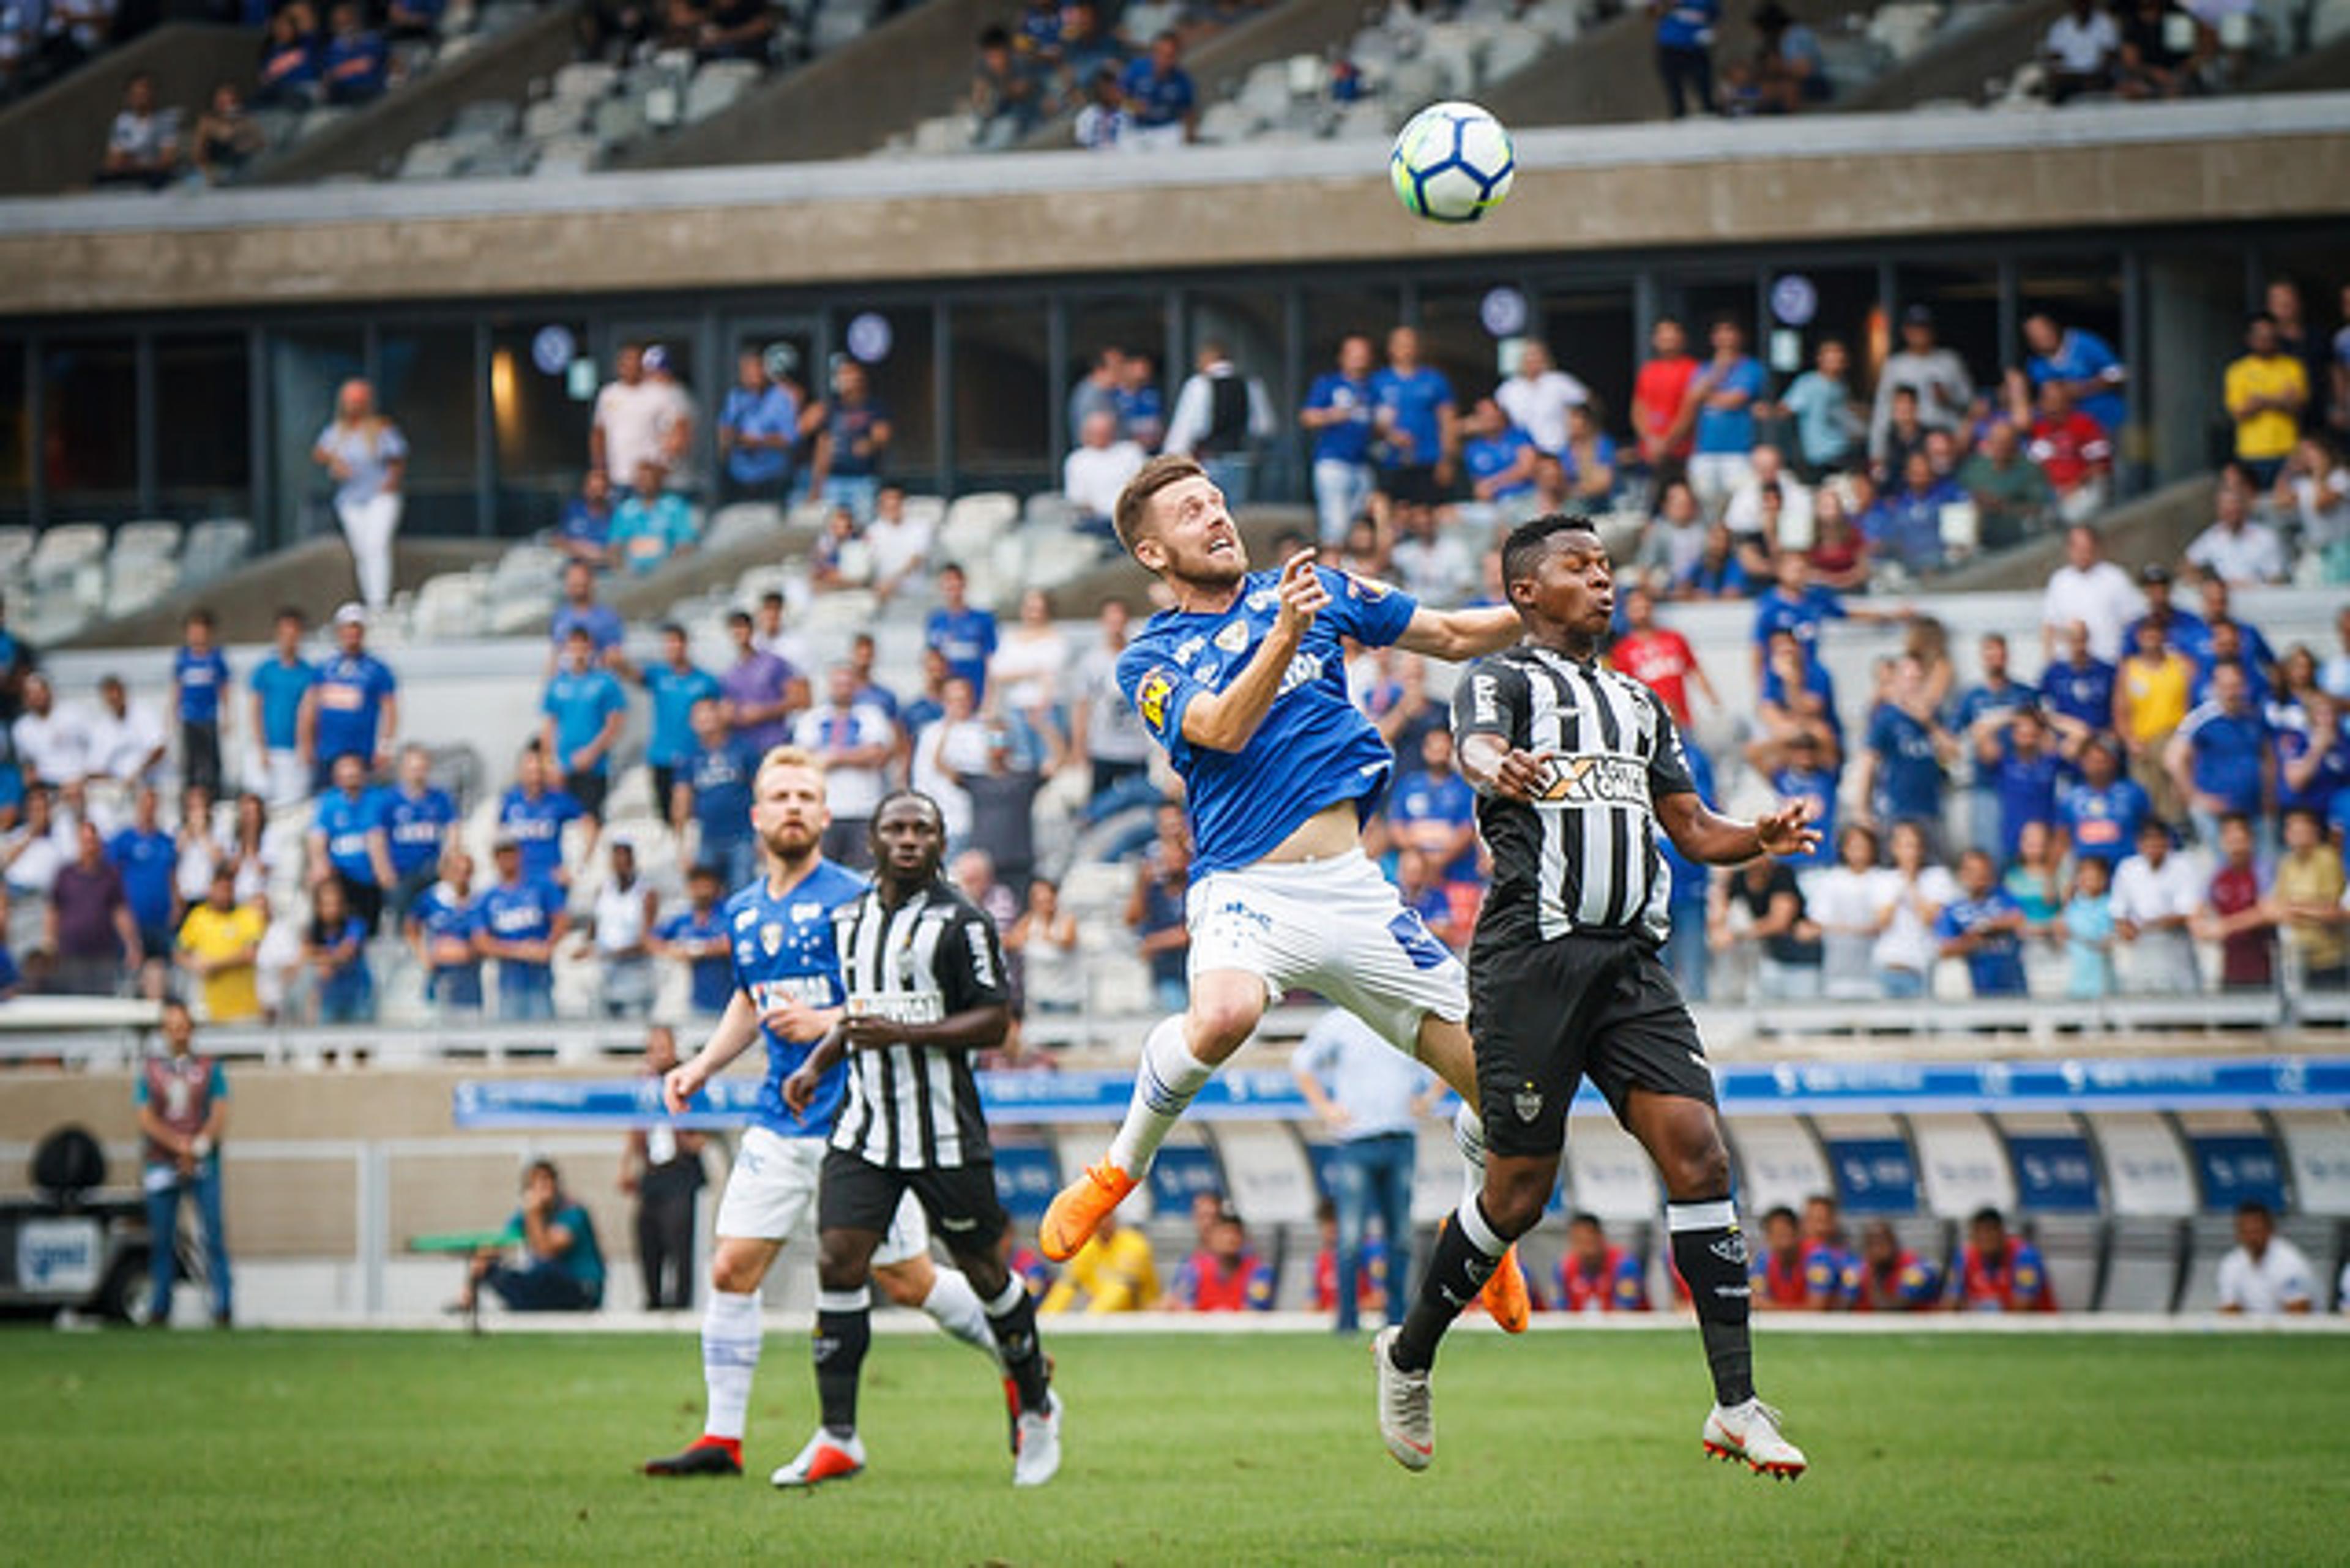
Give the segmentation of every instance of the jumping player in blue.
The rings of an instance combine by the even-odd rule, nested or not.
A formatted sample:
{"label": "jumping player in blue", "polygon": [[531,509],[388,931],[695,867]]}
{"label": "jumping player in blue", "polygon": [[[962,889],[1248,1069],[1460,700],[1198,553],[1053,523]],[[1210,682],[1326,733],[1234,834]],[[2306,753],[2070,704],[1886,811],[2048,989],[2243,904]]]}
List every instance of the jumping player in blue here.
{"label": "jumping player in blue", "polygon": [[[1303,552],[1275,572],[1249,572],[1245,546],[1221,493],[1195,461],[1169,455],[1147,463],[1119,495],[1112,522],[1124,546],[1173,591],[1174,607],[1154,617],[1118,659],[1117,680],[1183,780],[1195,850],[1188,903],[1190,1008],[1149,1031],[1130,1107],[1106,1156],[1057,1195],[1040,1225],[1040,1251],[1066,1262],[1138,1183],[1165,1137],[1213,1072],[1250,1037],[1271,1000],[1306,986],[1355,1013],[1394,1045],[1426,1064],[1464,1097],[1456,1127],[1474,1191],[1483,1160],[1464,971],[1359,848],[1360,830],[1389,784],[1394,756],[1347,690],[1342,639],[1455,660],[1501,649],[1520,635],[1515,611],[1503,606],[1438,613],[1384,586],[1320,566]],[[1504,1328],[1523,1329],[1529,1305],[1515,1262],[1497,1271],[1482,1299]]]}
{"label": "jumping player in blue", "polygon": [[[781,1087],[842,1015],[845,995],[835,943],[833,910],[864,893],[865,879],[822,857],[817,848],[827,823],[823,763],[809,753],[784,746],[766,753],[754,775],[751,819],[765,854],[763,877],[739,889],[724,906],[736,990],[702,1051],[665,1076],[662,1097],[671,1116],[683,1115],[708,1081],[761,1039],[768,1056],[752,1126],[744,1135],[719,1206],[710,1299],[702,1330],[707,1401],[704,1434],[681,1452],[646,1463],[651,1476],[738,1475],[750,1391],[763,1341],[758,1291],[787,1241],[809,1232],[826,1146],[846,1097],[846,1068],[828,1073],[803,1114],[791,1112]],[[909,1194],[875,1258],[875,1274],[892,1301],[923,1309],[947,1332],[995,1359],[994,1343],[982,1303],[962,1272],[932,1264],[923,1211]]]}

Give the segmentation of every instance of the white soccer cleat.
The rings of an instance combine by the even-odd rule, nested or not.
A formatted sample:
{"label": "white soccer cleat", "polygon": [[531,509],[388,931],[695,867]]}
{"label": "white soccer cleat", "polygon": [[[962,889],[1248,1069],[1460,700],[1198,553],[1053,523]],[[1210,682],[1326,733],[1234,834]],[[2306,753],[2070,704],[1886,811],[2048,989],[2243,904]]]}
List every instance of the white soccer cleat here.
{"label": "white soccer cleat", "polygon": [[1377,1369],[1377,1398],[1379,1429],[1390,1454],[1406,1469],[1417,1471],[1426,1469],[1432,1460],[1432,1413],[1429,1372],[1407,1373],[1395,1366],[1390,1353],[1400,1331],[1398,1325],[1388,1325],[1376,1335],[1371,1345]]}
{"label": "white soccer cleat", "polygon": [[1779,1480],[1794,1480],[1806,1471],[1807,1460],[1803,1451],[1786,1439],[1779,1429],[1780,1413],[1756,1397],[1735,1407],[1714,1407],[1703,1426],[1702,1441],[1707,1455],[1745,1464],[1755,1473]]}
{"label": "white soccer cleat", "polygon": [[772,1472],[771,1484],[781,1489],[805,1489],[835,1480],[853,1479],[864,1470],[867,1459],[860,1441],[853,1433],[843,1439],[820,1428],[794,1460]]}
{"label": "white soccer cleat", "polygon": [[1063,1403],[1056,1391],[1048,1391],[1046,1408],[1042,1412],[1021,1411],[1017,1418],[1017,1444],[1014,1478],[1014,1487],[1038,1487],[1052,1480],[1060,1467]]}

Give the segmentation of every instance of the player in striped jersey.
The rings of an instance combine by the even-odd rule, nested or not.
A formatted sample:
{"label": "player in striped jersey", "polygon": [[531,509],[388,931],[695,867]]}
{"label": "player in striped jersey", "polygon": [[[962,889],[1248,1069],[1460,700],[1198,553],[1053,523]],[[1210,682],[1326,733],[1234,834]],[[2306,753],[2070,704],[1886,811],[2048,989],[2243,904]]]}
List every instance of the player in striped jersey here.
{"label": "player in striped jersey", "polygon": [[870,1337],[868,1284],[874,1259],[905,1196],[912,1194],[983,1302],[1003,1369],[1016,1389],[1014,1485],[1042,1485],[1058,1469],[1061,1416],[1026,1288],[1009,1270],[1009,1219],[996,1196],[992,1151],[970,1055],[1003,1040],[1011,1015],[998,936],[992,920],[941,877],[946,827],[936,802],[919,792],[898,791],[879,803],[869,828],[878,868],[875,887],[834,912],[846,995],[846,1013],[783,1087],[785,1102],[797,1112],[813,1102],[836,1063],[850,1058],[849,1094],[825,1157],[819,1199],[818,1318],[813,1355],[823,1423],[796,1460],[775,1477],[778,1485],[809,1485],[858,1474],[866,1459],[855,1428],[859,1375]]}
{"label": "player in striped jersey", "polygon": [[1471,1019],[1489,1158],[1482,1193],[1465,1201],[1442,1233],[1407,1319],[1374,1341],[1381,1432],[1392,1455],[1409,1469],[1425,1469],[1433,1455],[1428,1374],[1441,1336],[1515,1240],[1535,1225],[1556,1183],[1570,1100],[1587,1075],[1655,1161],[1666,1186],[1673,1261],[1694,1302],[1718,1397],[1701,1432],[1705,1449],[1780,1478],[1801,1474],[1806,1462],[1752,1390],[1747,1250],[1731,1201],[1729,1163],[1700,1039],[1659,951],[1668,931],[1670,887],[1659,830],[1691,862],[1725,865],[1808,851],[1820,842],[1798,802],[1747,824],[1716,815],[1697,794],[1672,716],[1656,693],[1597,661],[1615,604],[1607,551],[1586,521],[1555,514],[1515,528],[1503,552],[1505,590],[1527,633],[1523,643],[1473,664],[1453,696],[1461,769],[1480,792],[1479,817],[1496,875],[1477,927],[1470,961]]}

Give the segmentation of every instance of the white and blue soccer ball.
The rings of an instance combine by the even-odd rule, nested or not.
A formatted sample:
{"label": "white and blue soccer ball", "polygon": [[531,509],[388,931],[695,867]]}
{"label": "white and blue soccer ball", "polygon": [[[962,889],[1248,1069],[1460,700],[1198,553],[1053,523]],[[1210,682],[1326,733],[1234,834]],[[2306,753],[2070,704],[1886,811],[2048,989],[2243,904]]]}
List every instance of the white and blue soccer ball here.
{"label": "white and blue soccer ball", "polygon": [[1413,116],[1398,135],[1390,157],[1390,174],[1395,192],[1406,209],[1417,217],[1447,224],[1476,222],[1506,198],[1514,179],[1514,150],[1507,130],[1484,108],[1463,100],[1433,104]]}

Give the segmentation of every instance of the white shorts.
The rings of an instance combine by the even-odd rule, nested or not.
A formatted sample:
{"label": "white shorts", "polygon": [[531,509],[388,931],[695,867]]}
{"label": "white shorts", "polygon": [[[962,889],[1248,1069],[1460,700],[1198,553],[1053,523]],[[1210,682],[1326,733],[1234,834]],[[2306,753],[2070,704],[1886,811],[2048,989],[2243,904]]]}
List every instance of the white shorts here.
{"label": "white shorts", "polygon": [[[813,1241],[812,1220],[827,1140],[816,1137],[785,1137],[764,1127],[752,1127],[743,1135],[722,1196],[716,1221],[716,1236],[788,1243],[805,1234]],[[896,1264],[927,1254],[930,1238],[922,1208],[910,1190],[903,1199],[872,1262],[875,1268]]]}
{"label": "white shorts", "polygon": [[1330,859],[1268,865],[1213,873],[1192,885],[1188,895],[1189,975],[1233,969],[1261,977],[1273,1002],[1292,988],[1309,988],[1357,1016],[1397,1048],[1415,1056],[1422,1018],[1430,1012],[1449,1022],[1464,1022],[1469,1010],[1463,964],[1402,903],[1396,888],[1358,848]]}

